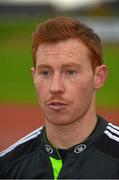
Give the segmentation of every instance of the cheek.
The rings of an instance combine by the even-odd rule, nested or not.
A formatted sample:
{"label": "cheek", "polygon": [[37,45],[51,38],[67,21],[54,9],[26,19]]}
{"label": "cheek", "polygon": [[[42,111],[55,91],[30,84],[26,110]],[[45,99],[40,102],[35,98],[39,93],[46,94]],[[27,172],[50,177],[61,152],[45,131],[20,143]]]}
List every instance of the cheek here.
{"label": "cheek", "polygon": [[37,95],[39,100],[42,101],[42,99],[46,96],[48,89],[47,85],[46,87],[46,82],[45,84],[43,80],[38,80],[37,78],[34,82]]}
{"label": "cheek", "polygon": [[75,82],[72,84],[71,93],[74,99],[74,96],[76,100],[80,99],[81,100],[89,98],[92,94],[93,92],[93,80],[89,79],[85,79],[87,80],[80,80],[77,82]]}
{"label": "cheek", "polygon": [[92,82],[88,81],[83,81],[81,82],[80,82],[79,86],[82,93],[84,93],[88,92],[91,87]]}

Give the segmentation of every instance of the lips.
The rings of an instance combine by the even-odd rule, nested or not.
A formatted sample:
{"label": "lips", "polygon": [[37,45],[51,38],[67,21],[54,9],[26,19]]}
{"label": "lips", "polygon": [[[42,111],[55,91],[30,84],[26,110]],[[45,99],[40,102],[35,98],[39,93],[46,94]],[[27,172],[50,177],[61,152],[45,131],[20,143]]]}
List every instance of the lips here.
{"label": "lips", "polygon": [[49,107],[52,111],[53,110],[57,111],[62,110],[66,108],[67,104],[60,102],[51,102],[49,103],[48,104],[48,109]]}

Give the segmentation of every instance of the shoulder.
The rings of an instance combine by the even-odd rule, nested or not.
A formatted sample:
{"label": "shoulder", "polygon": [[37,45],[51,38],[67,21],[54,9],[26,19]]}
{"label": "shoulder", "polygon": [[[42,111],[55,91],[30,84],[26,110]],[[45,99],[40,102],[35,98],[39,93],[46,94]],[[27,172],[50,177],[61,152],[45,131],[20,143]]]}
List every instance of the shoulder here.
{"label": "shoulder", "polygon": [[115,125],[111,123],[108,123],[101,138],[97,141],[96,145],[96,149],[97,148],[104,153],[112,157],[112,158],[116,158],[119,159],[119,126]]}
{"label": "shoulder", "polygon": [[111,123],[108,123],[108,124],[104,132],[104,134],[106,134],[107,135],[109,139],[113,141],[119,145],[119,126],[115,125]]}
{"label": "shoulder", "polygon": [[11,146],[5,150],[1,152],[0,153],[0,169],[4,167],[4,165],[10,164],[9,163],[19,159],[23,157],[24,157],[29,154],[35,150],[35,148],[34,144],[38,144],[36,142],[38,137],[39,137],[42,131],[43,127],[39,128],[27,135],[21,139],[19,140]]}

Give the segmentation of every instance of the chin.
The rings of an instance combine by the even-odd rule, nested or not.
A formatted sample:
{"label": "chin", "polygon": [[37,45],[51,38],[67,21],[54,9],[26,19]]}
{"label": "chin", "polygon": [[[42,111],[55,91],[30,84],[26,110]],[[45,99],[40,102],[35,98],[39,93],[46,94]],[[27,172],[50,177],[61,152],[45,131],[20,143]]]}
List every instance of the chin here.
{"label": "chin", "polygon": [[50,117],[52,116],[45,116],[46,118],[45,119],[46,123],[51,124],[57,126],[66,126],[73,123],[73,122],[70,118],[66,117],[66,119],[63,115],[61,118],[61,116],[59,117],[57,116],[58,117],[54,116]]}

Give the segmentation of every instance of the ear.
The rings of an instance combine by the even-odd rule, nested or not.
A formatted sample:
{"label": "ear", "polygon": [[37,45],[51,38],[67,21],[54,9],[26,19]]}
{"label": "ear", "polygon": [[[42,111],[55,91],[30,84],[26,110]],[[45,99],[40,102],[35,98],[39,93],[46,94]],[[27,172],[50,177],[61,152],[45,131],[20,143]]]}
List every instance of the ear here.
{"label": "ear", "polygon": [[35,68],[33,67],[31,69],[32,73],[32,77],[34,80],[35,72]]}
{"label": "ear", "polygon": [[107,79],[108,75],[108,70],[107,66],[103,64],[104,65],[97,66],[95,70],[94,83],[94,88],[97,89],[101,88],[103,86]]}

